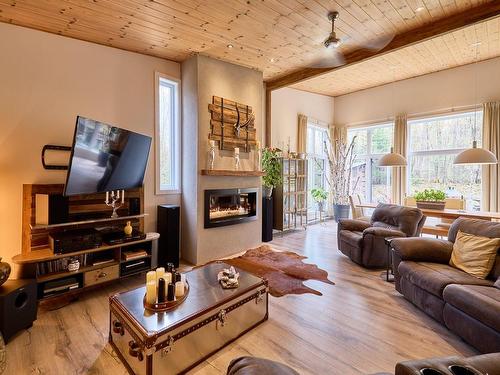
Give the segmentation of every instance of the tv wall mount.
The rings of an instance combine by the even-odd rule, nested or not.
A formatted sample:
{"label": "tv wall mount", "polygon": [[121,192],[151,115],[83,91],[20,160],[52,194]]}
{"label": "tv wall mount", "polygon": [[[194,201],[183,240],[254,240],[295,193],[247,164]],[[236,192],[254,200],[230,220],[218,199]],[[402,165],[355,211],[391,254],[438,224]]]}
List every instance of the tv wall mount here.
{"label": "tv wall mount", "polygon": [[68,146],[52,145],[48,144],[43,146],[41,154],[41,159],[43,168],[47,170],[68,170],[68,166],[66,165],[47,164],[46,161],[46,155],[47,151],[56,151],[71,152],[72,148],[72,147]]}

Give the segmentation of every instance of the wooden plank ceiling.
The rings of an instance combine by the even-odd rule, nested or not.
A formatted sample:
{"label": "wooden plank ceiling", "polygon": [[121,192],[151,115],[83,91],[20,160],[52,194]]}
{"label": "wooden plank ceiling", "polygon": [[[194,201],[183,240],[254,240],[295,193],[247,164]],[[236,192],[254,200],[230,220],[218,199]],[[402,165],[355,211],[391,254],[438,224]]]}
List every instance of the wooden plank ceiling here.
{"label": "wooden plank ceiling", "polygon": [[[341,16],[336,24],[338,36],[346,42],[339,49],[344,53],[352,52],[369,41],[391,34],[400,34],[444,18],[497,0],[254,0],[35,0],[0,0],[0,21],[14,24],[176,61],[182,61],[195,52],[264,71],[265,80],[275,79],[307,66],[323,48],[322,42],[329,33],[330,24],[326,16],[332,10],[338,10]],[[473,33],[479,33],[489,39],[481,45],[480,59],[498,56],[498,20],[441,37],[321,76],[294,86],[304,90],[336,95],[380,84],[394,79],[394,73],[383,67],[398,65],[396,80],[470,62],[470,53],[465,53],[464,46],[475,40]]]}

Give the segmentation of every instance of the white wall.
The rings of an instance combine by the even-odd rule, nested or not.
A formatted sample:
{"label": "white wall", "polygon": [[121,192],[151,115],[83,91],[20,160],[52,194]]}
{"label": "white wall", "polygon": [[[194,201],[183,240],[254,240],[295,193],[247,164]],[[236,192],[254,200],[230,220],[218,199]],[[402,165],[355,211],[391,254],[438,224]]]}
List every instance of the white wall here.
{"label": "white wall", "polygon": [[410,79],[341,96],[335,97],[335,112],[334,117],[336,125],[346,125],[367,122],[376,122],[390,118],[396,113],[404,112],[410,115],[426,113],[474,105],[475,99],[474,90],[475,74],[477,74],[477,98],[476,103],[481,103],[493,100],[500,100],[500,57],[471,65],[463,66]]}
{"label": "white wall", "polygon": [[[22,184],[41,183],[65,183],[65,171],[47,171],[42,168],[40,157],[42,146],[46,144],[71,145],[76,116],[82,115],[152,136],[154,135],[154,72],[158,71],[176,77],[180,77],[180,65],[176,63],[29,29],[0,23],[0,44],[1,48],[0,67],[0,237],[2,241],[0,253],[9,263],[11,257],[21,251]],[[155,230],[156,214],[156,205],[162,203],[179,204],[180,196],[154,196],[154,149],[152,149],[145,180],[145,211],[151,215],[146,218],[146,231]]]}
{"label": "white wall", "polygon": [[271,103],[272,103],[271,124],[272,122],[271,132],[272,146],[276,147],[279,145],[286,145],[288,141],[288,137],[290,137],[291,152],[297,150],[297,121],[298,114],[303,114],[309,117],[322,122],[332,124],[334,119],[334,97],[310,93],[290,88],[283,88],[272,92]]}

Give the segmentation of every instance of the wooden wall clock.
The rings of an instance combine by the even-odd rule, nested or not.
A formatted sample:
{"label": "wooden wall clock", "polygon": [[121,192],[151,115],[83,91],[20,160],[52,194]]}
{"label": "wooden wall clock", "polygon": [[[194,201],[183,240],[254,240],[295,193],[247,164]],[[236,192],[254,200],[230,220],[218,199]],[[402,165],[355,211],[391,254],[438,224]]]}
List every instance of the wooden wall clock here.
{"label": "wooden wall clock", "polygon": [[237,146],[241,152],[250,152],[251,149],[256,147],[255,115],[251,106],[250,106],[217,96],[213,96],[212,102],[208,107],[211,114],[209,139],[217,141],[221,150],[228,150],[233,151]]}

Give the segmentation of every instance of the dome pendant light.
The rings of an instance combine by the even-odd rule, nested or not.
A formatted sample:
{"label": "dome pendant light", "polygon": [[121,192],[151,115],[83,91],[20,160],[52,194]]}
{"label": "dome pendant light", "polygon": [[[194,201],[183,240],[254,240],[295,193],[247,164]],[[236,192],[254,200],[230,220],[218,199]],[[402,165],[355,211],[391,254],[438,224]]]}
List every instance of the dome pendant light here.
{"label": "dome pendant light", "polygon": [[[496,164],[498,161],[495,155],[489,150],[477,147],[477,142],[475,138],[477,126],[477,108],[475,108],[474,117],[474,123],[473,132],[474,138],[472,148],[467,149],[461,152],[455,157],[454,162],[455,165],[480,164],[484,165],[489,164]],[[477,74],[478,52],[478,46],[482,43],[477,42],[473,45],[476,49],[475,63],[474,72],[474,102],[477,103]]]}
{"label": "dome pendant light", "polygon": [[454,165],[477,164],[496,164],[498,161],[495,155],[491,151],[481,148],[477,148],[477,141],[474,140],[472,148],[467,149],[463,151],[456,156],[454,160]]}
{"label": "dome pendant light", "polygon": [[391,147],[391,149],[390,153],[386,154],[385,154],[380,158],[378,162],[378,166],[383,167],[403,166],[407,166],[407,161],[405,157],[404,157],[400,154],[394,152],[393,147]]}

